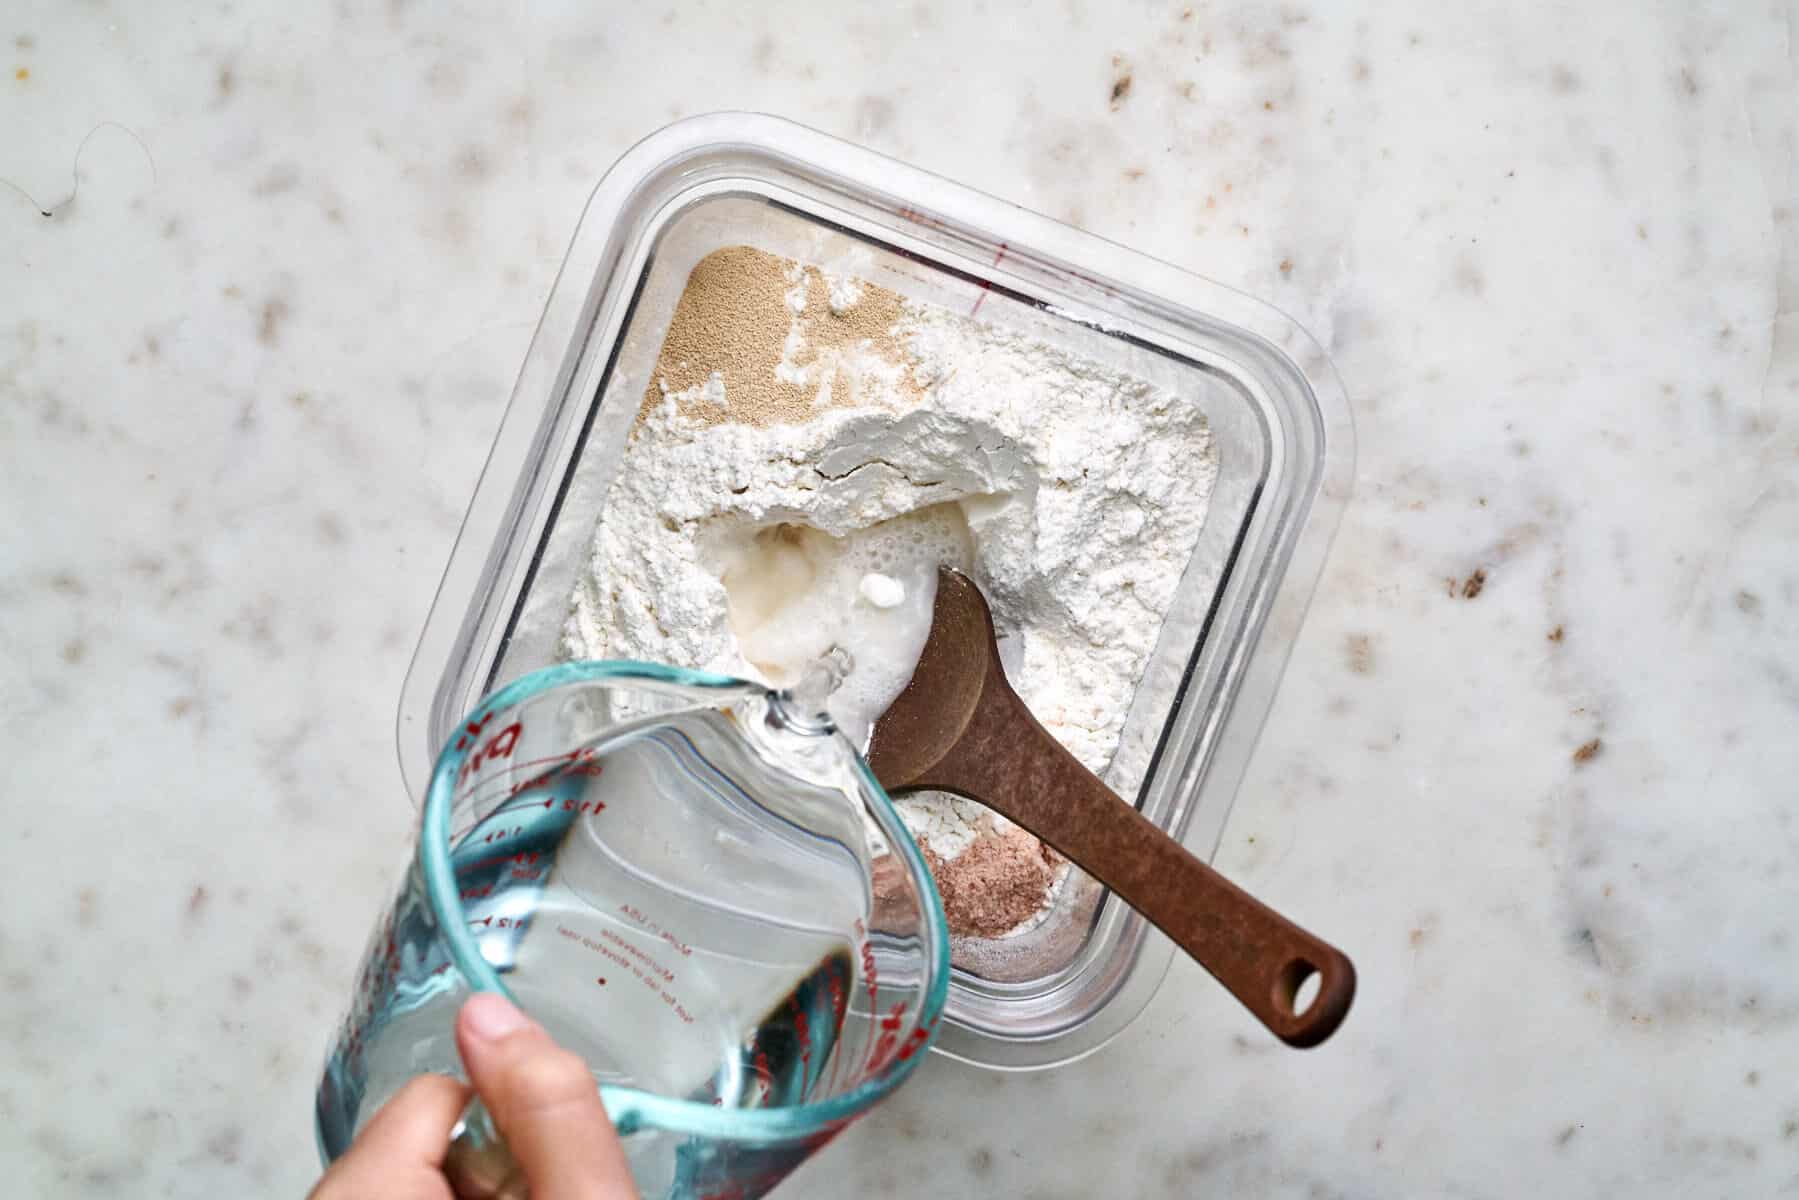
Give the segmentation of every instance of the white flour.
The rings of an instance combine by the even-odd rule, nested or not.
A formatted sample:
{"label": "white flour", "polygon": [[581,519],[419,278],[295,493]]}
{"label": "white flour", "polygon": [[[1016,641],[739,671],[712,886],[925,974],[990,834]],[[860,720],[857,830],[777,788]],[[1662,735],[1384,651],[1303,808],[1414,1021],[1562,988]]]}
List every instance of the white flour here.
{"label": "white flour", "polygon": [[[802,663],[745,660],[743,621],[767,618],[768,597],[797,592],[837,567],[760,565],[753,596],[724,579],[762,533],[783,522],[844,539],[875,524],[939,504],[961,512],[972,546],[967,567],[988,598],[1007,646],[1008,677],[1039,720],[1089,768],[1104,774],[1112,761],[1127,709],[1200,530],[1217,465],[1207,425],[1195,397],[1176,395],[1059,348],[909,301],[893,336],[906,362],[868,361],[855,368],[856,408],[822,408],[801,424],[704,423],[691,418],[672,394],[639,425],[619,467],[565,631],[565,651],[576,657],[641,659],[767,679]],[[835,713],[852,737],[902,688],[928,624],[929,607],[895,602],[891,585],[919,564],[901,563],[875,572],[887,578],[838,589],[866,620],[913,621],[847,650],[864,661],[879,657],[880,645],[911,646],[910,658],[862,691],[862,713]],[[974,836],[979,806],[931,796],[902,806],[910,828],[943,859],[958,856]],[[830,285],[831,309],[858,304],[863,286],[837,278]],[[1108,782],[1127,796],[1139,785],[1140,762]],[[715,372],[704,387],[706,403],[730,403]],[[784,364],[802,328],[796,316]],[[916,390],[895,385],[909,371]]]}

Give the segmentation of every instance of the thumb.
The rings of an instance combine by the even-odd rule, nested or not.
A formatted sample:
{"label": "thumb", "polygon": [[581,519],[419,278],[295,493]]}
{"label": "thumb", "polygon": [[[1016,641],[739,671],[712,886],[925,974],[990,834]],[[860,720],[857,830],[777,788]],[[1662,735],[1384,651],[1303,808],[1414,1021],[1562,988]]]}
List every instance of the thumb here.
{"label": "thumb", "polygon": [[458,1047],[472,1083],[523,1170],[534,1200],[635,1200],[637,1194],[621,1144],[603,1106],[594,1080],[582,1058],[558,1046],[544,1029],[501,995],[481,992],[463,1005],[456,1027]]}

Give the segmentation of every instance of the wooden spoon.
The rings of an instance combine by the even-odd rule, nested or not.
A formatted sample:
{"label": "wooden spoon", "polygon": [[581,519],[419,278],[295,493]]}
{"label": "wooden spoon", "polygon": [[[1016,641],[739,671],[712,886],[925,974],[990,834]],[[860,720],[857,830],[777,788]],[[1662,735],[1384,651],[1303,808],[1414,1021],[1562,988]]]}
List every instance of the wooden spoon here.
{"label": "wooden spoon", "polygon": [[[1281,1040],[1295,1047],[1315,1046],[1337,1029],[1351,1005],[1355,971],[1346,955],[1297,926],[1224,879],[1106,787],[1038,723],[1004,678],[989,609],[978,588],[966,577],[945,567],[940,573],[930,633],[909,685],[876,724],[867,758],[877,778],[890,793],[933,789],[977,800],[1037,836],[1109,888],[1181,946]],[[1317,995],[1302,1012],[1294,1009],[1298,988],[1313,974],[1320,976]]]}

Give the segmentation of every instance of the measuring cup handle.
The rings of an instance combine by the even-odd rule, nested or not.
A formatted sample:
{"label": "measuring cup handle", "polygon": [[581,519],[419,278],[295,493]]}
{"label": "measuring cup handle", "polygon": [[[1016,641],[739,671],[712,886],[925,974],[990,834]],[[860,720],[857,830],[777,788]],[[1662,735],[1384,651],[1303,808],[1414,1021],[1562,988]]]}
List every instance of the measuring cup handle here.
{"label": "measuring cup handle", "polygon": [[477,1098],[470,1102],[452,1133],[442,1170],[457,1200],[528,1200],[529,1190],[522,1168],[499,1133],[483,1103]]}

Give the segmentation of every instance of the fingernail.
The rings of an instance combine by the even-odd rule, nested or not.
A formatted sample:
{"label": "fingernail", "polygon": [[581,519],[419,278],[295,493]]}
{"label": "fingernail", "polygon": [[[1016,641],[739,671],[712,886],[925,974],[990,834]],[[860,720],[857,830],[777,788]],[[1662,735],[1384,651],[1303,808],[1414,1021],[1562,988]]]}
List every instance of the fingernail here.
{"label": "fingernail", "polygon": [[529,1018],[508,999],[496,993],[478,993],[470,998],[463,1007],[462,1015],[472,1035],[484,1040],[495,1041],[527,1028],[530,1024]]}

